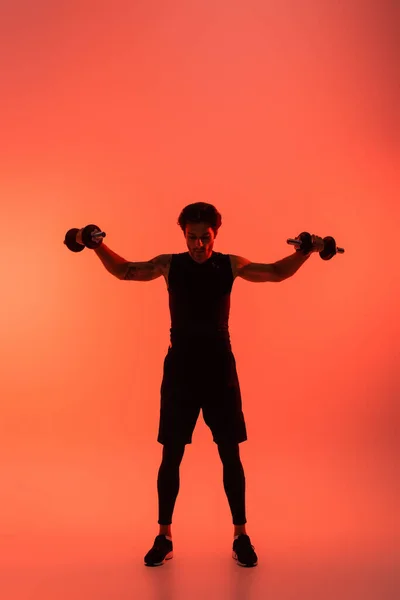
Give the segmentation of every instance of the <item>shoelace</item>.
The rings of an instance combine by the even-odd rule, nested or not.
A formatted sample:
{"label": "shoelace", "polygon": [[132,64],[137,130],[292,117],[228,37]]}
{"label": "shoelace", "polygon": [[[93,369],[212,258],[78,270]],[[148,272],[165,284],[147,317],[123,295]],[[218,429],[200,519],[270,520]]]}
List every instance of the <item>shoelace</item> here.
{"label": "shoelace", "polygon": [[250,545],[253,550],[255,549],[255,546],[251,544]]}

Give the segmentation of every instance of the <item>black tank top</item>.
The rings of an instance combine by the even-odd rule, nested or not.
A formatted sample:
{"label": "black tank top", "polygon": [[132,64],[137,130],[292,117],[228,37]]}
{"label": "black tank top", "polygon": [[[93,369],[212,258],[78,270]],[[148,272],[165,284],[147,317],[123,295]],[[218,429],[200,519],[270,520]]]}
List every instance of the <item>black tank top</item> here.
{"label": "black tank top", "polygon": [[168,279],[169,304],[171,317],[171,345],[190,339],[200,341],[225,340],[230,345],[229,323],[230,303],[230,296],[234,280],[229,255],[217,252],[213,252],[210,258],[204,264],[196,263],[188,252],[172,255]]}

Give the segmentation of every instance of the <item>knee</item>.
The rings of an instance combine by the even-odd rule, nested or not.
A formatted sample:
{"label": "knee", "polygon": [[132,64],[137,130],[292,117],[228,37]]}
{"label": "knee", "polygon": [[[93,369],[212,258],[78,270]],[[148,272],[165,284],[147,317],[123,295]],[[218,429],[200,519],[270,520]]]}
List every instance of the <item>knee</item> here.
{"label": "knee", "polygon": [[182,460],[185,450],[185,444],[165,444],[163,447],[162,464],[168,464],[172,465],[179,466]]}
{"label": "knee", "polygon": [[241,463],[240,456],[239,448],[239,444],[237,443],[224,442],[218,444],[218,451],[223,464]]}

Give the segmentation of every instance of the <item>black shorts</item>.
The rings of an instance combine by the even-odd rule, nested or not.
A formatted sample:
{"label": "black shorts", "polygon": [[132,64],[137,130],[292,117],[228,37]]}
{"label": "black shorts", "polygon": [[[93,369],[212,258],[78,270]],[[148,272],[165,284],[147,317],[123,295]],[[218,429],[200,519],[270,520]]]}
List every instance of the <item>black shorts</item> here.
{"label": "black shorts", "polygon": [[187,444],[192,443],[192,436],[201,408],[205,422],[212,432],[213,440],[217,444],[226,441],[240,443],[247,440],[246,424],[242,410],[242,403],[235,358],[230,348],[216,346],[206,347],[193,345],[185,347],[170,347],[164,361],[164,368],[161,389],[161,397],[159,429],[157,441],[162,444],[173,442]]}

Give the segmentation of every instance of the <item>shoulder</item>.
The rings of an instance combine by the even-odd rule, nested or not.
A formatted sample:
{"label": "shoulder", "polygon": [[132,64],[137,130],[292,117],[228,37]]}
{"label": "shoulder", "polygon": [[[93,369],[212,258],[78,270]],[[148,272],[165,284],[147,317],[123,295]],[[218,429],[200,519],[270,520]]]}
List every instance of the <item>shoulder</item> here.
{"label": "shoulder", "polygon": [[234,278],[235,278],[239,275],[242,268],[251,263],[251,261],[246,258],[237,255],[229,254],[229,258],[231,263],[232,270]]}
{"label": "shoulder", "polygon": [[173,254],[160,254],[162,255],[158,255],[150,260],[149,262],[157,266],[160,270],[163,275],[168,272],[171,262]]}

